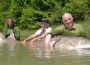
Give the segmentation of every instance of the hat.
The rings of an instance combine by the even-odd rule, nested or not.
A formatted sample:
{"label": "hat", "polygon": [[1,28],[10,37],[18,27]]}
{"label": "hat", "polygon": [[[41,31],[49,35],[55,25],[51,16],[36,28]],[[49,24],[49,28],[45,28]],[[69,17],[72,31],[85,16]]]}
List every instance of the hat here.
{"label": "hat", "polygon": [[40,22],[44,22],[48,23],[48,20],[44,18],[40,20],[42,21]]}

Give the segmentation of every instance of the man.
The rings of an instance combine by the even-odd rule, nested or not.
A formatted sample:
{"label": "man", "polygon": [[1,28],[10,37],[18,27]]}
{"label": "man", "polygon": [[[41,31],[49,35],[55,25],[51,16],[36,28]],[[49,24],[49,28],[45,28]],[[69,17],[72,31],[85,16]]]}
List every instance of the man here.
{"label": "man", "polygon": [[40,23],[41,27],[41,28],[32,35],[29,36],[29,37],[22,41],[22,44],[26,44],[27,41],[30,41],[30,45],[33,49],[34,47],[33,43],[37,40],[44,38],[45,38],[45,46],[48,47],[48,43],[49,43],[51,39],[51,35],[50,34],[48,34],[52,32],[52,28],[48,26],[47,22],[49,22],[45,19],[42,19]]}
{"label": "man", "polygon": [[[83,37],[87,36],[85,35],[83,27],[79,24],[73,23],[73,18],[71,14],[72,13],[65,13],[62,17],[62,18],[64,25],[62,25],[56,28],[55,29],[51,34],[53,36],[59,35],[68,36],[85,36]],[[59,40],[61,40],[59,39],[55,41],[53,41],[53,44],[52,42],[51,46],[55,45],[55,43]]]}
{"label": "man", "polygon": [[79,24],[73,23],[73,18],[71,14],[69,13],[65,13],[62,17],[64,25],[62,25],[56,28],[55,29],[52,33],[52,36],[58,35],[71,36],[85,36],[83,27]]}

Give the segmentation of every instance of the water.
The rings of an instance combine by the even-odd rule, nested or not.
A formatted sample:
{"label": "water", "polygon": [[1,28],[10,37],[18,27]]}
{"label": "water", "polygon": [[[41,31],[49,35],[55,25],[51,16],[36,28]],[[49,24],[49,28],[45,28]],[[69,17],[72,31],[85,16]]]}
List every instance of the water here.
{"label": "water", "polygon": [[0,65],[90,65],[90,49],[80,49],[72,50],[56,49],[52,48],[47,50],[43,47],[45,46],[39,47],[39,46],[34,49],[36,50],[32,50],[28,47],[23,46],[21,43],[22,42],[13,42],[11,43],[4,43],[4,44],[0,46]]}
{"label": "water", "polygon": [[13,35],[13,33],[8,39],[7,37],[6,43],[2,41],[2,38],[1,41],[3,43],[0,43],[0,65],[90,65],[90,49],[88,48],[84,49],[80,47],[82,46],[81,45],[77,46],[81,48],[78,49],[74,49],[72,50],[60,48],[54,48],[52,47],[48,49],[49,48],[45,48],[43,43],[37,42],[36,43],[36,47],[33,51],[29,46],[24,46],[20,43],[22,42],[15,41],[15,39]]}

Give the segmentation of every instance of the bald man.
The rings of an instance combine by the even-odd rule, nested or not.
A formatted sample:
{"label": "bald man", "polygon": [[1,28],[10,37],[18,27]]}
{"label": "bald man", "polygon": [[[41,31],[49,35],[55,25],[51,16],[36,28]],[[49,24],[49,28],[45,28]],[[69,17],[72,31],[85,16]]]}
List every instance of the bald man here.
{"label": "bald man", "polygon": [[[52,37],[59,35],[66,36],[75,36],[82,37],[86,37],[86,33],[85,35],[83,27],[79,24],[73,23],[73,18],[71,14],[72,13],[64,13],[62,17],[62,18],[64,25],[61,25],[54,29],[51,34]],[[50,41],[50,46],[53,46],[54,48],[55,44],[61,39],[57,39],[55,40],[51,42]]]}
{"label": "bald man", "polygon": [[64,25],[62,25],[56,28],[55,29],[51,34],[52,34],[52,36],[60,35],[67,36],[85,36],[84,30],[83,27],[79,24],[73,23],[73,18],[71,14],[72,13],[65,13],[62,17],[62,18]]}

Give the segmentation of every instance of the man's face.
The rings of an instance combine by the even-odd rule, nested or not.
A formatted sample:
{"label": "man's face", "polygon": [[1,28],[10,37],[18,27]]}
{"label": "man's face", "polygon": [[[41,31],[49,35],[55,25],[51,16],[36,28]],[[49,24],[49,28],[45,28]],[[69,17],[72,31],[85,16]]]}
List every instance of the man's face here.
{"label": "man's face", "polygon": [[68,15],[65,15],[63,19],[64,23],[64,24],[67,28],[72,26],[73,22],[72,17],[71,16],[67,14]]}
{"label": "man's face", "polygon": [[41,27],[42,29],[46,29],[47,25],[47,23],[45,22],[41,22]]}

